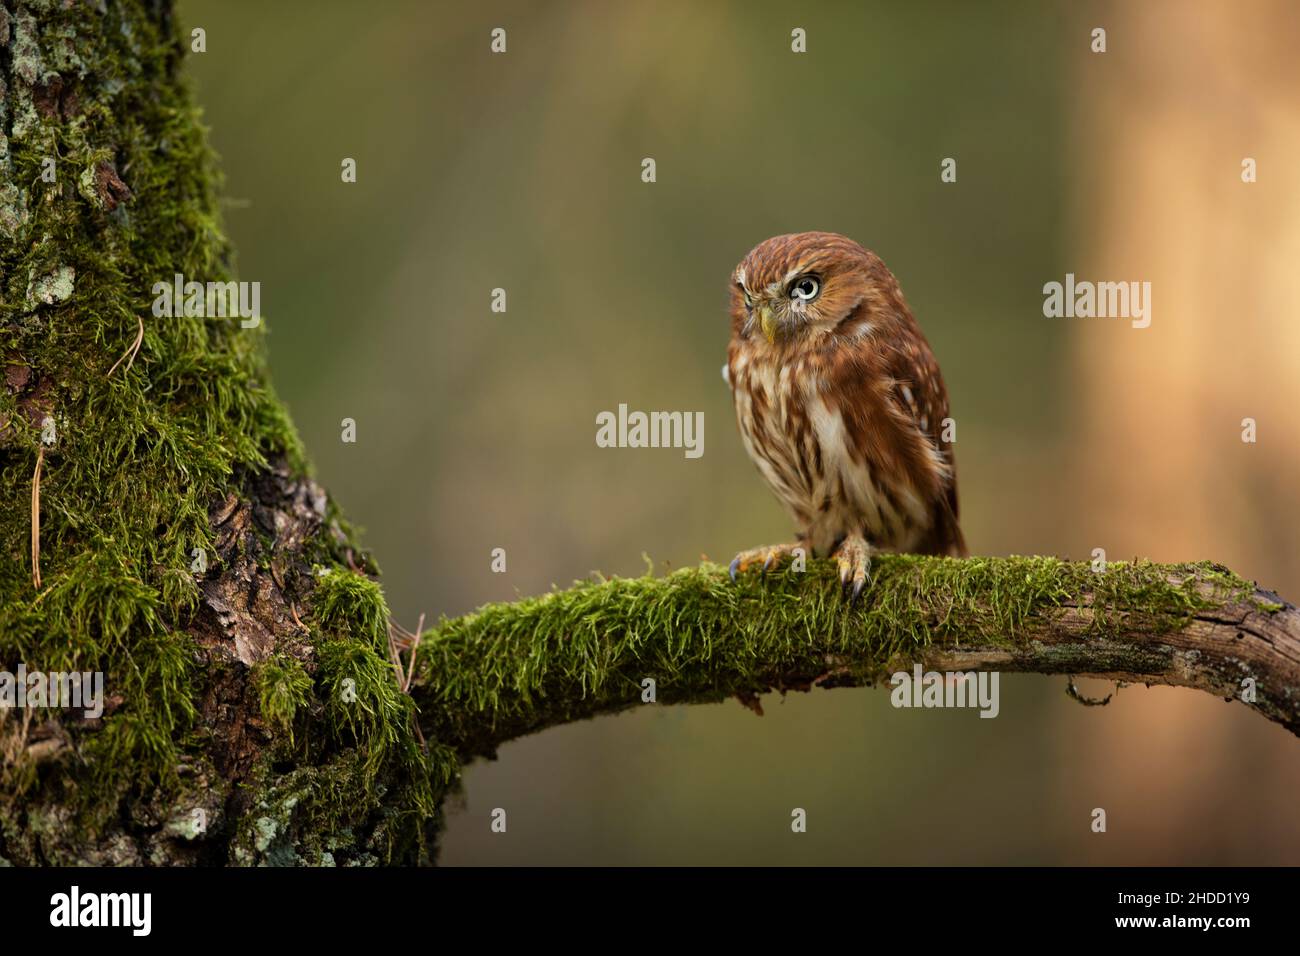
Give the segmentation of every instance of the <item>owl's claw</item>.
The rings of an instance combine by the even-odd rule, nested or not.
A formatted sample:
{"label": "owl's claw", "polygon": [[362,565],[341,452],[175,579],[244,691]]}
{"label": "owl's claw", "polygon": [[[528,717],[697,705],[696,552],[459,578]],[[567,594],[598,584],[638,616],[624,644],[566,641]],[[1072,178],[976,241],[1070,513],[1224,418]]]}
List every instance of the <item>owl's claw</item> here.
{"label": "owl's claw", "polygon": [[729,564],[729,575],[732,581],[736,580],[738,573],[742,573],[761,561],[761,570],[763,574],[778,566],[784,558],[791,556],[796,549],[802,548],[806,549],[806,544],[795,542],[751,549],[739,552]]}
{"label": "owl's claw", "polygon": [[841,543],[834,553],[838,566],[842,591],[849,603],[856,603],[867,583],[871,556],[871,547],[861,535],[849,535]]}

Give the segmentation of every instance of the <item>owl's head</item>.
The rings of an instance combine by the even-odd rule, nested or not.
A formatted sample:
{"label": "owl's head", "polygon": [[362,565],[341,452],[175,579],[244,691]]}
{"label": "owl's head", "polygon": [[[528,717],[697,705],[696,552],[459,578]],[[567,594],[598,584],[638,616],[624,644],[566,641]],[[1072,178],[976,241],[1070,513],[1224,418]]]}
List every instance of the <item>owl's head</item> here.
{"label": "owl's head", "polygon": [[863,301],[874,293],[884,294],[897,288],[892,276],[878,257],[847,237],[828,232],[808,232],[771,237],[751,250],[734,271],[731,292],[731,310],[734,333],[746,338],[757,331],[775,346],[817,339],[831,331],[854,312]]}

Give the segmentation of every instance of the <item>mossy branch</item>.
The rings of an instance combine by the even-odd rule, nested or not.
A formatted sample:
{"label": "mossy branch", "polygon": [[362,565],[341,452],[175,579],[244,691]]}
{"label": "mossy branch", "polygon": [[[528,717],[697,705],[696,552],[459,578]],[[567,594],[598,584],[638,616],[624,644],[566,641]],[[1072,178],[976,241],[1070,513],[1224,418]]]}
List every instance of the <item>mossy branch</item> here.
{"label": "mossy branch", "polygon": [[489,605],[465,617],[444,621],[424,638],[413,689],[426,733],[466,755],[490,754],[500,743],[550,726],[641,705],[644,678],[653,679],[659,703],[720,701],[734,694],[747,701],[760,692],[873,684],[916,661],[936,670],[1037,672],[1191,687],[1243,702],[1294,733],[1300,733],[1300,612],[1217,564],[1113,563],[1099,573],[1086,564],[1036,557],[958,559],[888,554],[875,559],[870,586],[853,608],[842,600],[833,565],[813,561],[805,573],[786,571],[729,582],[724,568],[708,564],[663,576],[595,581],[514,603]]}

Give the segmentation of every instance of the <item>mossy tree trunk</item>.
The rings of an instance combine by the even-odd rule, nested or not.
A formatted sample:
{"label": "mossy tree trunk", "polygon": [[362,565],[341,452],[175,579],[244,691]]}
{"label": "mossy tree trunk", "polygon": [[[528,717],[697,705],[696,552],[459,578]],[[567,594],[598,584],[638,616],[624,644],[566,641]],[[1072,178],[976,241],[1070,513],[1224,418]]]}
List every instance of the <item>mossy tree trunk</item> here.
{"label": "mossy tree trunk", "polygon": [[[412,704],[389,679],[386,616],[379,591],[356,572],[368,568],[325,495],[310,479],[287,416],[268,385],[260,329],[226,318],[155,318],[153,285],[179,274],[202,283],[232,279],[231,252],[218,225],[217,173],[181,70],[185,47],[167,2],[5,0],[0,5],[0,364],[0,670],[104,673],[105,714],[89,720],[79,711],[0,708],[0,859],[16,863],[206,863],[310,860],[370,861],[419,855],[423,825],[436,811],[429,767],[410,732]],[[365,583],[359,589],[340,586],[324,618],[312,593],[331,574]],[[325,694],[338,684],[347,703]]]}
{"label": "mossy tree trunk", "polygon": [[1181,684],[1236,697],[1246,677],[1259,685],[1250,705],[1294,731],[1300,728],[1300,627],[1295,610],[1214,566],[1113,565],[1103,573],[1051,559],[880,558],[860,605],[847,608],[827,566],[733,583],[709,565],[662,578],[599,582],[444,622],[417,638],[393,633],[374,569],[325,494],[312,480],[284,410],[269,387],[260,328],[223,318],[153,316],[153,284],[173,280],[228,281],[234,272],[217,217],[217,175],[181,70],[184,46],[164,0],[0,0],[0,672],[103,672],[106,699],[102,717],[69,710],[0,707],[0,864],[382,863],[432,860],[441,799],[457,783],[463,761],[542,727],[641,704],[650,679],[658,702],[740,699],[754,706],[758,692],[873,682],[915,658],[959,667],[1088,674]]}

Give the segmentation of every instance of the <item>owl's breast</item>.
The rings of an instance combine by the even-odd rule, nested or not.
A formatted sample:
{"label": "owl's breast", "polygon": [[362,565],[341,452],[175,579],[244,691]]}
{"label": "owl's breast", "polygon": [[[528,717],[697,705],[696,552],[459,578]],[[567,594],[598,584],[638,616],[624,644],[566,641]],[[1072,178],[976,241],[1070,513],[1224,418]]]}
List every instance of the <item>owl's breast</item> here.
{"label": "owl's breast", "polygon": [[741,352],[730,361],[730,376],[739,430],[747,452],[773,490],[798,521],[806,521],[808,504],[820,479],[820,449],[815,439],[797,376],[792,375],[792,367]]}
{"label": "owl's breast", "polygon": [[872,465],[880,456],[863,453],[863,435],[850,434],[851,425],[839,400],[829,392],[819,366],[801,358],[785,363],[741,350],[731,356],[729,372],[739,429],[748,454],[818,555],[827,554],[846,533],[863,533],[879,548],[910,550],[923,534],[927,514],[923,499],[909,484]]}

